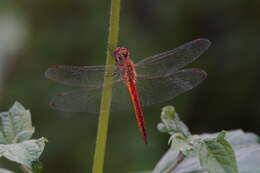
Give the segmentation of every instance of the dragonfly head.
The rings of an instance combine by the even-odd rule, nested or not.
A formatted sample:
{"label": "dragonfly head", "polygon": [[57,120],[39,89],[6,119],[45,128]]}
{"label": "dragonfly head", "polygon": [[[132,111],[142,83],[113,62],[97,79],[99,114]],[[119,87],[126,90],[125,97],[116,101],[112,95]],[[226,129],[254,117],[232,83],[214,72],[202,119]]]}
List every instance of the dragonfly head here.
{"label": "dragonfly head", "polygon": [[128,48],[122,47],[118,47],[114,50],[113,54],[114,58],[115,58],[116,62],[120,62],[124,60],[127,60],[129,57],[129,53]]}

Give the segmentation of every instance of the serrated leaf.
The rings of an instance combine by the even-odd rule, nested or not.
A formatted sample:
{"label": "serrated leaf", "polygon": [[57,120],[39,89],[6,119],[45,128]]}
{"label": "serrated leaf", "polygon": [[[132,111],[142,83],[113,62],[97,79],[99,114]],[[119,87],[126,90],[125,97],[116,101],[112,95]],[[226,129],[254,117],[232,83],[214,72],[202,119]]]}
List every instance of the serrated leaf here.
{"label": "serrated leaf", "polygon": [[11,171],[6,169],[0,168],[0,173],[15,173]]}
{"label": "serrated leaf", "polygon": [[0,144],[8,144],[20,142],[30,139],[34,132],[34,127],[32,127],[31,120],[31,116],[30,111],[26,110],[20,103],[16,102],[15,102],[8,112],[6,112],[0,113]]}
{"label": "serrated leaf", "polygon": [[[228,131],[225,138],[231,145],[235,152],[237,163],[239,173],[257,173],[260,169],[260,145],[258,142],[259,139],[258,136],[252,133],[246,133],[241,130]],[[191,171],[201,171],[198,173],[208,173],[207,171],[203,171],[200,165],[200,163],[196,156],[192,156],[185,160],[177,167],[175,171],[170,173],[194,173]],[[174,152],[170,149],[161,159],[157,164],[153,172],[154,173],[165,173],[162,171],[174,163],[177,156],[177,152]],[[206,134],[200,135],[200,139],[213,139],[217,137],[219,133],[215,133],[213,134]]]}
{"label": "serrated leaf", "polygon": [[29,140],[16,144],[9,144],[3,145],[5,144],[0,144],[0,157],[2,157],[2,156],[8,159],[9,160],[14,161],[21,164],[25,165],[30,168],[31,168],[31,166],[32,162],[38,160],[43,151],[45,145],[45,141],[47,141],[43,138],[41,138],[37,140]]}
{"label": "serrated leaf", "polygon": [[[252,133],[246,133],[239,129],[240,130],[235,130],[229,131],[226,135],[225,139],[231,144],[233,148],[243,148],[249,146],[253,144],[259,144],[259,137],[256,135]],[[203,139],[212,139],[217,137],[219,133],[214,133],[212,134],[202,134],[201,137]]]}
{"label": "serrated leaf", "polygon": [[238,171],[234,152],[231,146],[228,141],[225,140],[225,132],[221,132],[215,139],[211,140],[205,140],[204,143],[199,151],[199,157],[201,166],[206,169],[209,173],[238,173]]}

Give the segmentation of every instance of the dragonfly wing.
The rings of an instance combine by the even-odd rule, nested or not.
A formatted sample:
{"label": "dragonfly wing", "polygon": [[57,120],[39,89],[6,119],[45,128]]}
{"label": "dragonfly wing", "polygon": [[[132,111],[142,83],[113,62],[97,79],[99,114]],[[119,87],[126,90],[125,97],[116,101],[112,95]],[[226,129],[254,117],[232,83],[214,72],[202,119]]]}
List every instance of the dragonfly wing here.
{"label": "dragonfly wing", "polygon": [[148,79],[144,78],[138,78],[137,84],[137,88],[139,92],[141,102],[142,106],[146,106],[170,100],[182,93],[186,92],[186,91],[190,90],[198,85],[205,79],[207,75],[206,72],[200,69],[184,69],[168,75],[163,77],[157,77]]}
{"label": "dragonfly wing", "polygon": [[198,40],[191,41],[175,49],[153,56],[147,58],[143,60],[142,60],[136,64],[136,70],[138,75],[143,76],[152,77],[159,76],[174,72],[195,60],[196,59],[204,52],[207,50],[210,45],[210,41],[206,39],[196,39]]}
{"label": "dragonfly wing", "polygon": [[[114,66],[70,66],[60,65],[56,65],[46,69],[48,70],[44,73],[47,78],[63,84],[72,86],[89,87],[99,87],[104,84],[103,83],[104,77],[105,76],[107,71],[111,74],[116,71],[116,67]],[[113,75],[114,79],[115,80],[119,79],[117,75]]]}
{"label": "dragonfly wing", "polygon": [[51,108],[56,109],[61,111],[72,112],[83,112],[96,113],[99,108],[100,104],[101,96],[102,91],[100,90],[103,88],[93,88],[89,89],[85,88],[84,89],[80,89],[61,94],[57,94],[51,101],[49,105],[50,105]]}
{"label": "dragonfly wing", "polygon": [[[77,90],[72,91],[67,93],[61,94],[56,95],[51,101],[50,104],[51,107],[58,110],[70,112],[82,112],[97,113],[100,111],[100,107],[103,87],[97,87],[95,88],[85,88]],[[120,81],[115,81],[112,85],[113,92],[112,93],[111,112],[119,112],[132,109],[132,107],[129,94],[127,89],[124,83]]]}
{"label": "dragonfly wing", "polygon": [[[158,103],[170,100],[178,95],[187,91],[195,87],[203,81],[206,77],[206,72],[202,70],[198,69],[186,69],[173,73],[163,77],[157,77],[148,79],[146,78],[139,77],[137,81],[137,87],[139,94],[142,106],[147,106]],[[66,93],[57,95],[51,100],[50,105],[52,108],[63,111],[72,112],[82,112],[97,113],[100,111],[100,107],[102,92],[103,87],[97,87],[95,88],[84,88]],[[111,112],[121,112],[127,110],[133,110],[132,106],[129,93],[127,88],[122,81],[119,80],[112,83],[112,91]]]}

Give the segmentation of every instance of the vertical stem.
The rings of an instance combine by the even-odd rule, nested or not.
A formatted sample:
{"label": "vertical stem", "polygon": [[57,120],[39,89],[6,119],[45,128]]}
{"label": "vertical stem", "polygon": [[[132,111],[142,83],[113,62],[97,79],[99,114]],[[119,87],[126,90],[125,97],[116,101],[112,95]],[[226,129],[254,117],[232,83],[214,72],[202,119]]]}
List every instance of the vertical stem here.
{"label": "vertical stem", "polygon": [[[98,128],[97,135],[96,145],[92,173],[102,173],[103,171],[104,162],[106,145],[107,138],[107,134],[109,123],[109,118],[110,108],[112,96],[112,86],[108,84],[112,82],[112,73],[113,73],[112,69],[108,68],[105,74],[109,74],[104,78],[104,87],[102,93],[102,97],[100,109]],[[108,42],[107,52],[106,59],[106,65],[112,65],[114,64],[114,60],[112,56],[111,49],[111,48],[115,48],[117,46],[119,29],[120,11],[120,1],[122,0],[111,0],[110,19],[109,29]]]}

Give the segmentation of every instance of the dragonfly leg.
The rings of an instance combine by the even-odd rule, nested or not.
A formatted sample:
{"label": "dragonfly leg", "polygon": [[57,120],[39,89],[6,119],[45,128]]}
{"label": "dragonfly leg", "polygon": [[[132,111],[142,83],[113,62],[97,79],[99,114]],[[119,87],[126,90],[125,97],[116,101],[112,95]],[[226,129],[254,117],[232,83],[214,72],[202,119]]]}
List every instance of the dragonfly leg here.
{"label": "dragonfly leg", "polygon": [[104,77],[114,77],[118,76],[118,72],[115,71],[111,74],[105,73]]}

